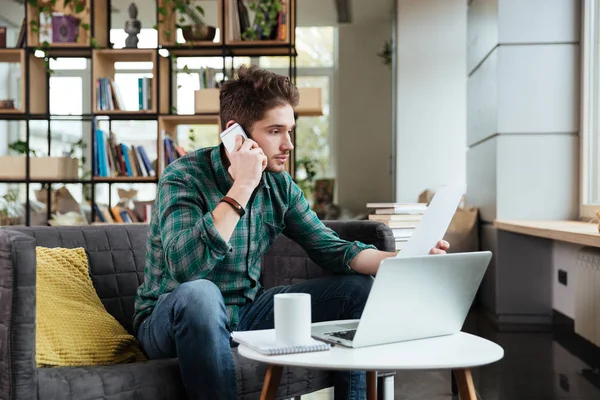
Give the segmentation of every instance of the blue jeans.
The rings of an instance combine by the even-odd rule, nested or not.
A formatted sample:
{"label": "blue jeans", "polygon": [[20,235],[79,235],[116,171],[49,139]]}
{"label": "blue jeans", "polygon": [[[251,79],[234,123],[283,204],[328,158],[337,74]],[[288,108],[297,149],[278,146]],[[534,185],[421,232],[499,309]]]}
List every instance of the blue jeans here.
{"label": "blue jeans", "polygon": [[[192,400],[203,399],[237,400],[237,388],[236,371],[231,349],[230,334],[228,329],[226,307],[221,293],[215,284],[207,280],[197,280],[182,284],[170,293],[161,295],[152,313],[140,326],[137,336],[143,350],[150,359],[178,357],[181,375],[188,397]],[[278,293],[311,293],[313,322],[360,318],[374,279],[369,276],[356,274],[316,278],[295,285],[275,287],[264,291],[253,301],[240,309],[237,331],[265,329],[272,329],[274,325],[274,309],[273,296]],[[364,371],[334,372],[334,391],[336,400],[347,399],[357,400],[366,398],[366,377]]]}

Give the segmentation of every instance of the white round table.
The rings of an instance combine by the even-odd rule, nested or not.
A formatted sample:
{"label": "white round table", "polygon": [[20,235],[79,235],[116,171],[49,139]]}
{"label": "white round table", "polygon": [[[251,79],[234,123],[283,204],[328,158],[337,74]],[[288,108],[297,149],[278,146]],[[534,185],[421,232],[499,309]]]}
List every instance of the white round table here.
{"label": "white round table", "polygon": [[494,363],[503,357],[504,351],[500,346],[486,339],[462,332],[452,335],[373,346],[355,349],[336,345],[328,351],[272,356],[263,355],[240,344],[238,350],[239,354],[247,358],[269,364],[265,379],[261,400],[275,399],[283,366],[293,366],[331,370],[367,370],[367,399],[377,399],[376,378],[377,371],[445,369],[454,370],[461,400],[476,400],[470,368]]}

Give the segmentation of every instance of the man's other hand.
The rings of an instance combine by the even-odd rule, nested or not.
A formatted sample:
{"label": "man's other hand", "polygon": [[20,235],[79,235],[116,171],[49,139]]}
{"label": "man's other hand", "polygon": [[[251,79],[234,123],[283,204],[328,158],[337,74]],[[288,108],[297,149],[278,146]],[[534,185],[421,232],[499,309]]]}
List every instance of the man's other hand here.
{"label": "man's other hand", "polygon": [[430,254],[446,254],[446,251],[449,249],[450,245],[447,241],[443,240],[440,240],[435,247],[430,250]]}

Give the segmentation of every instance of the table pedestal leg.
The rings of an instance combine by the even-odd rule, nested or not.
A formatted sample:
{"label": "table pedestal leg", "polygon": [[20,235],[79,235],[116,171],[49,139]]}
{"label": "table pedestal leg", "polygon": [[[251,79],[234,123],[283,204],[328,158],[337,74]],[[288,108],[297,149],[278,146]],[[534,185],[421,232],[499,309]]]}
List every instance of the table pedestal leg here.
{"label": "table pedestal leg", "polygon": [[275,400],[277,395],[278,389],[280,382],[283,367],[275,365],[269,365],[266,372],[262,391],[261,395],[260,400]]}
{"label": "table pedestal leg", "polygon": [[377,372],[375,371],[368,371],[366,372],[367,394],[367,400],[377,400]]}
{"label": "table pedestal leg", "polygon": [[477,400],[476,394],[470,369],[458,369],[453,371],[456,378],[456,382],[458,387],[459,397],[460,400]]}

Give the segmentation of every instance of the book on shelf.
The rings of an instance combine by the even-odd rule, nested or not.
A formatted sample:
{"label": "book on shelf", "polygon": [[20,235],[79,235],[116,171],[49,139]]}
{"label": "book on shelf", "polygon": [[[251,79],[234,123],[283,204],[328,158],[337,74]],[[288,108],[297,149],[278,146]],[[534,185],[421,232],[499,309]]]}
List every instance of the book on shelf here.
{"label": "book on shelf", "polygon": [[105,205],[99,205],[94,202],[95,218],[95,222],[104,223],[140,223],[149,222],[152,205],[142,208],[143,213],[137,212],[140,210],[132,209],[120,204],[115,206],[109,207]]}
{"label": "book on shelf", "polygon": [[166,166],[187,154],[187,152],[178,144],[176,140],[171,137],[168,133],[164,133],[163,145],[164,153],[164,165]]}
{"label": "book on shelf", "polygon": [[[98,78],[96,82],[96,111],[126,111],[125,103],[119,87],[112,78]],[[144,77],[142,78],[138,78],[138,109],[133,111],[144,111],[152,109],[152,78]]]}
{"label": "book on shelf", "polygon": [[125,106],[124,101],[118,86],[113,79],[107,78],[99,78],[96,82],[96,93],[97,111],[118,110],[125,110]]}
{"label": "book on shelf", "polygon": [[147,110],[151,109],[152,101],[152,78],[144,77],[142,78],[138,78],[138,104],[139,110]]}
{"label": "book on shelf", "polygon": [[106,134],[102,129],[95,129],[94,173],[94,177],[154,177],[156,173],[144,147],[132,145],[128,146],[122,143],[117,143],[116,137],[113,132]]}
{"label": "book on shelf", "polygon": [[216,74],[214,68],[201,68],[199,74],[199,89],[208,89],[215,88],[219,85],[215,78]]}

